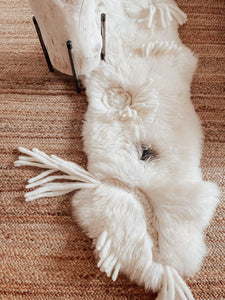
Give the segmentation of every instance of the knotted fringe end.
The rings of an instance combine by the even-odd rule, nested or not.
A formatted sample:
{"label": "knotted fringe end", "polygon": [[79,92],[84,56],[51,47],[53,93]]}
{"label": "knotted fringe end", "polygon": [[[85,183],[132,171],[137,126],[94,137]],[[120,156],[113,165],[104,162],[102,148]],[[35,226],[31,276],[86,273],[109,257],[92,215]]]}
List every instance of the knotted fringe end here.
{"label": "knotted fringe end", "polygon": [[142,54],[143,56],[147,56],[151,55],[158,56],[170,54],[171,56],[171,54],[175,55],[180,52],[183,48],[182,46],[178,46],[173,40],[172,42],[166,41],[154,41],[156,42],[151,42],[148,44],[147,45],[145,44],[142,45]]}
{"label": "knotted fringe end", "polygon": [[[156,25],[161,28],[165,29],[172,21],[174,18],[178,23],[179,25],[183,25],[187,20],[187,15],[175,4],[169,4],[164,3],[156,4],[151,3],[149,7],[148,26],[148,28],[152,28]],[[144,19],[140,19],[139,22],[144,22],[146,21],[145,17]]]}
{"label": "knotted fringe end", "polygon": [[[32,191],[25,194],[25,200],[30,201],[38,199],[44,197],[53,197],[63,195],[76,190],[83,188],[92,188],[100,183],[95,176],[90,173],[77,164],[72,162],[65,161],[58,157],[53,155],[49,156],[43,152],[35,148],[31,151],[21,147],[20,146],[19,151],[28,156],[20,156],[18,160],[13,164],[17,167],[24,166],[32,166],[42,168],[47,170],[35,177],[28,180],[29,184],[25,187],[28,189],[38,187],[40,187]],[[49,176],[54,173],[59,171],[60,171],[68,175],[59,175]],[[57,180],[61,180],[61,179],[73,181],[77,182],[66,182],[62,183],[53,181]]]}
{"label": "knotted fringe end", "polygon": [[178,299],[187,300],[194,300],[194,299],[188,287],[184,281],[174,268],[169,266],[165,266],[164,269],[162,287],[160,291],[156,300],[174,300]]}

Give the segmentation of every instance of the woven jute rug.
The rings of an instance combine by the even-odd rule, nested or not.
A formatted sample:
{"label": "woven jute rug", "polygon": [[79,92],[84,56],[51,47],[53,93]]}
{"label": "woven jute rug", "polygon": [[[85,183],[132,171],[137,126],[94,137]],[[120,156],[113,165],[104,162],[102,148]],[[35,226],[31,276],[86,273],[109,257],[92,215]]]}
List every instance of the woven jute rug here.
{"label": "woven jute rug", "polygon": [[[82,151],[81,130],[87,103],[84,90],[80,96],[76,94],[73,78],[56,72],[49,73],[31,18],[32,14],[28,4],[22,0],[7,1],[1,0],[0,5],[0,145],[0,299],[135,299],[155,299],[155,295],[147,292],[120,275],[115,284],[97,269],[90,240],[84,235],[71,214],[71,195],[49,199],[44,198],[27,204],[24,200],[24,189],[27,179],[37,175],[37,170],[33,168],[15,168],[13,163],[19,155],[17,148],[22,145],[30,149],[36,147],[49,154],[53,153],[67,160],[72,160],[85,167],[86,159]],[[224,177],[225,130],[224,126],[225,112],[224,96],[225,68],[224,58],[225,48],[225,0],[180,0],[176,2],[188,16],[189,20],[180,30],[180,35],[184,44],[191,48],[199,57],[199,65],[192,84],[192,101],[202,121],[205,137],[202,165],[204,178],[216,182],[220,187],[222,194],[216,213],[206,233],[206,242],[209,250],[199,273],[187,282],[195,298],[203,300],[225,299],[224,289],[225,285],[224,255],[225,241],[224,211],[225,205],[223,201]]]}

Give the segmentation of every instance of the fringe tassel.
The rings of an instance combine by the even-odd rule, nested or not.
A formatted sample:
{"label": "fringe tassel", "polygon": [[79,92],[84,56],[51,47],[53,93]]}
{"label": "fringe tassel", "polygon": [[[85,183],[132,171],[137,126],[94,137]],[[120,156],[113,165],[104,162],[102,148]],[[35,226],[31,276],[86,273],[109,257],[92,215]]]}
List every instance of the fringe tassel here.
{"label": "fringe tassel", "polygon": [[174,268],[169,266],[165,266],[164,269],[162,287],[160,291],[156,300],[174,300],[178,299],[177,297],[179,294],[179,299],[186,300],[194,300],[194,299],[188,287],[184,281],[178,273]]}
{"label": "fringe tassel", "polygon": [[[32,191],[25,194],[25,200],[30,201],[38,199],[44,197],[53,197],[66,194],[73,191],[83,188],[93,188],[100,183],[96,177],[87,171],[77,164],[72,162],[65,161],[58,157],[53,155],[49,156],[43,152],[35,148],[31,151],[24,148],[20,147],[18,151],[29,156],[20,156],[18,160],[13,164],[17,167],[24,166],[33,166],[49,170],[43,172],[37,176],[28,180],[29,184],[25,187],[29,189],[31,188],[40,187]],[[60,180],[63,179],[79,182],[64,182],[66,183],[53,182],[56,180]],[[68,175],[61,175],[49,176],[52,174],[59,171],[66,173]]]}
{"label": "fringe tassel", "polygon": [[150,43],[146,45],[147,44],[143,44],[141,50],[142,48],[142,52],[143,56],[156,55],[154,56],[161,55],[172,54],[176,54],[180,52],[183,48],[182,46],[178,46],[174,41],[168,42],[170,41],[157,41],[157,40],[155,41]]}
{"label": "fringe tassel", "polygon": [[117,278],[121,267],[121,265],[119,261],[116,256],[115,257],[113,253],[111,253],[111,245],[112,241],[111,240],[107,235],[108,235],[107,231],[104,231],[97,240],[96,249],[98,251],[98,255],[100,259],[97,265],[100,269],[101,271],[106,273],[107,277],[111,277],[111,273],[112,275],[112,281],[116,281]]}
{"label": "fringe tassel", "polygon": [[[178,23],[179,25],[183,25],[187,20],[187,15],[175,4],[165,4],[167,3],[153,4],[152,1],[149,7],[148,26],[148,28],[153,28],[156,24],[161,28],[165,29],[172,21],[174,18]],[[146,21],[145,17],[144,19],[140,19],[139,22],[144,22]]]}

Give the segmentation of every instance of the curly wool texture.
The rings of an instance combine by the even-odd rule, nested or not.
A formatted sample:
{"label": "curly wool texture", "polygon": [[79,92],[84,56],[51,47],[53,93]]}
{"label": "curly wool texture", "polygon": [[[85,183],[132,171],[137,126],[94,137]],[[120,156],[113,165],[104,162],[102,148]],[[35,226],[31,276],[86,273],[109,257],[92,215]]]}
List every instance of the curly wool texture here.
{"label": "curly wool texture", "polygon": [[[29,156],[20,158],[16,165],[35,165],[49,170],[30,180],[29,188],[40,186],[37,190],[30,192],[25,195],[28,200],[65,194],[74,190],[81,189],[73,198],[74,212],[79,223],[93,241],[99,268],[115,281],[119,272],[124,273],[133,281],[155,291],[160,291],[157,300],[194,299],[181,276],[190,276],[198,270],[206,251],[204,243],[204,230],[209,223],[215,209],[219,193],[216,184],[203,181],[200,168],[201,146],[202,134],[199,120],[190,101],[190,85],[197,61],[192,52],[181,43],[177,31],[178,23],[181,24],[187,19],[173,1],[110,1],[98,2],[98,11],[107,13],[107,36],[106,61],[102,61],[96,70],[86,76],[85,83],[89,104],[83,129],[84,147],[88,157],[88,172],[74,163],[64,161],[54,156],[50,157],[36,149],[32,152],[22,148],[19,150]],[[142,160],[144,150],[147,146],[156,154],[146,160]],[[52,183],[58,179],[77,181],[64,183]],[[68,175],[51,175],[58,170]]]}

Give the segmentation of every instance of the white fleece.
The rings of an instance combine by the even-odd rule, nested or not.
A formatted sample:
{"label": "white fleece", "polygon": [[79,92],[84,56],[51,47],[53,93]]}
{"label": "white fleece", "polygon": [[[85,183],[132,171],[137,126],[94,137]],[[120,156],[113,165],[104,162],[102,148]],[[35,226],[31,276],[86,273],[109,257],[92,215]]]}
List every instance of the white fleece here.
{"label": "white fleece", "polygon": [[[219,191],[215,184],[203,181],[199,165],[201,156],[202,142],[202,133],[199,120],[190,99],[190,86],[193,74],[196,68],[197,60],[191,51],[182,44],[178,36],[177,27],[186,21],[186,16],[176,5],[174,1],[166,0],[150,1],[107,0],[97,2],[98,13],[106,13],[107,18],[106,37],[106,57],[94,71],[85,77],[85,85],[89,104],[83,129],[84,149],[88,156],[88,172],[74,163],[66,162],[54,156],[50,157],[36,149],[32,152],[22,148],[20,150],[31,157],[22,156],[16,165],[33,165],[50,169],[30,181],[28,188],[42,185],[40,188],[25,195],[28,200],[59,195],[78,189],[82,189],[72,197],[74,212],[79,223],[93,241],[99,268],[115,281],[119,272],[126,274],[129,278],[148,289],[160,291],[157,300],[194,299],[181,276],[190,276],[199,270],[206,248],[204,242],[204,230],[209,223],[217,204]],[[74,183],[50,183],[58,178],[79,181]],[[58,170],[68,174],[63,176],[48,176]]]}

